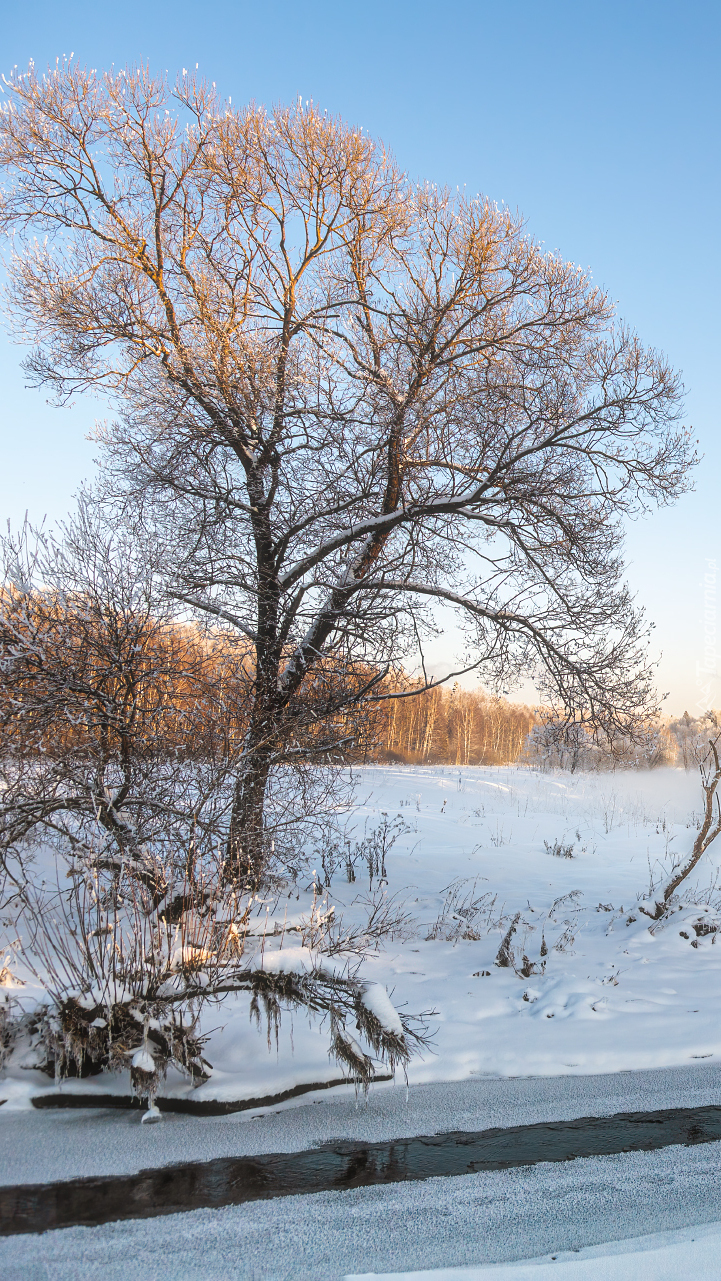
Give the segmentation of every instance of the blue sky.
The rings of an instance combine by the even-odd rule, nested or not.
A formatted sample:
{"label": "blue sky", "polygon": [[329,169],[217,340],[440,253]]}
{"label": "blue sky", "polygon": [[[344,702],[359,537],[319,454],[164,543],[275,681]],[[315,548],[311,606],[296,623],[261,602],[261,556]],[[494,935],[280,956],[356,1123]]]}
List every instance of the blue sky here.
{"label": "blue sky", "polygon": [[[268,2],[152,3],[27,3],[4,6],[0,36],[0,71],[71,54],[95,67],[141,61],[171,73],[195,65],[238,103],[251,99],[268,103],[304,96],[383,138],[410,175],[483,193],[521,209],[533,234],[587,268],[617,301],[620,314],[683,371],[687,392],[687,421],[694,425],[704,456],[694,492],[673,508],[631,526],[628,538],[629,580],[656,625],[654,648],[663,652],[658,685],[669,692],[668,711],[721,703],[721,676],[696,678],[704,650],[703,581],[710,560],[718,564],[721,602],[721,447],[719,419],[721,355],[719,217],[721,6],[708,0],[590,0],[502,3],[424,0]],[[0,520],[63,516],[82,477],[92,473],[93,448],[84,437],[104,407],[90,400],[65,410],[49,409],[41,393],[25,389],[18,350],[0,335],[0,442]]]}

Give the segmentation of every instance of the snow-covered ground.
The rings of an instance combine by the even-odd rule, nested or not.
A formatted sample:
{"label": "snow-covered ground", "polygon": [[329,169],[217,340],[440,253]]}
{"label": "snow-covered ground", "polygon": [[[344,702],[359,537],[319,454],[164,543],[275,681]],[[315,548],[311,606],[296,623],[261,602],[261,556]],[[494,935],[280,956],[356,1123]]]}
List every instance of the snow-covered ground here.
{"label": "snow-covered ground", "polygon": [[560,1263],[561,1267],[556,1269],[563,1281],[638,1281],[678,1281],[685,1277],[693,1277],[697,1281],[717,1281],[720,1275],[719,1256],[721,1249],[721,1223],[673,1232],[653,1234],[642,1238],[569,1252],[563,1251],[521,1263],[476,1268],[440,1269],[386,1273],[366,1273],[347,1277],[345,1281],[448,1281],[539,1281],[538,1266]]}
{"label": "snow-covered ground", "polygon": [[[386,986],[394,1004],[412,1014],[431,1010],[432,1050],[409,1065],[411,1083],[458,1080],[474,1076],[569,1075],[678,1065],[721,1055],[721,953],[714,932],[697,935],[694,922],[721,923],[720,842],[705,855],[693,880],[682,887],[683,906],[659,929],[636,906],[694,842],[701,796],[698,775],[673,769],[600,775],[545,774],[522,768],[376,767],[358,770],[358,803],[350,821],[357,839],[378,825],[385,814],[406,824],[387,861],[388,885],[370,884],[365,865],[356,865],[356,882],[348,885],[343,867],[336,870],[327,897],[347,927],[366,920],[370,901],[387,897],[410,918],[406,928],[363,961],[361,974]],[[338,1078],[338,1067],[327,1060],[327,1030],[301,1016],[284,1016],[278,1050],[249,1022],[247,998],[237,998],[207,1012],[204,1027],[212,1033],[206,1053],[215,1070],[210,1080],[193,1093],[195,1098],[255,1099],[300,1084]],[[298,947],[298,933],[272,935],[273,921],[291,923],[310,911],[312,894],[301,881],[289,897],[268,905],[267,964],[277,964],[276,952]],[[22,1051],[14,1055],[1,1087],[8,1106],[28,1106],[29,1094],[55,1088],[39,1073],[21,1069]],[[521,914],[511,944],[518,970],[528,957],[527,978],[495,964],[501,941],[517,912]],[[64,1084],[63,1089],[129,1092],[127,1074]],[[186,1094],[190,1087],[181,1077],[169,1077],[162,1093]],[[30,982],[16,994],[27,1004],[35,998]],[[549,852],[561,847],[571,858]]]}
{"label": "snow-covered ground", "polygon": [[[721,1101],[721,951],[714,928],[721,920],[721,841],[706,854],[669,922],[654,928],[636,907],[693,846],[700,808],[699,776],[676,770],[598,775],[544,774],[521,768],[413,768],[388,766],[359,770],[358,804],[351,818],[358,839],[387,817],[406,824],[387,860],[387,886],[358,863],[353,885],[336,869],[328,900],[348,928],[360,925],[385,895],[406,918],[405,925],[362,962],[361,974],[386,988],[396,1008],[429,1014],[433,1050],[409,1065],[410,1090],[380,1082],[360,1107],[348,1085],[221,1119],[168,1116],[160,1127],[140,1127],[136,1113],[30,1111],[30,1096],[57,1088],[38,1072],[23,1068],[21,1045],[0,1083],[0,1179],[12,1183],[135,1170],[151,1164],[262,1151],[298,1150],[337,1136],[376,1139]],[[106,1277],[334,1277],[367,1275],[525,1281],[549,1263],[570,1281],[721,1276],[721,1143],[686,1148],[305,1197],[97,1228],[74,1229],[0,1242],[3,1277]],[[212,1077],[193,1097],[250,1099],[340,1075],[327,1056],[327,1030],[299,1016],[283,1018],[278,1052],[249,1021],[247,1000],[238,998],[206,1015]],[[293,925],[311,910],[312,892],[302,882],[289,898],[268,905],[267,963],[299,943]],[[63,1091],[129,1093],[127,1073],[64,1083]],[[511,949],[516,968],[496,966],[499,947],[518,913]],[[162,1094],[191,1092],[178,1076],[166,1082]],[[40,994],[30,981],[15,994],[28,1005]]]}

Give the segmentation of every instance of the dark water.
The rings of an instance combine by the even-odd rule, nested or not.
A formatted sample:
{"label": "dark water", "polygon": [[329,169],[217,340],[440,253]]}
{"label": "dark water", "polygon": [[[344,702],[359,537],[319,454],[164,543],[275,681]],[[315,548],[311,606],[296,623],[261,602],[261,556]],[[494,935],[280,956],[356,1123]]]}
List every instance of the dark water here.
{"label": "dark water", "polygon": [[630,1113],[475,1132],[455,1132],[371,1144],[338,1140],[308,1151],[185,1163],[144,1170],[132,1175],[83,1178],[47,1184],[0,1187],[0,1234],[7,1235],[75,1225],[95,1225],[115,1220],[146,1217],[206,1207],[216,1207],[275,1197],[505,1169],[548,1161],[563,1161],[581,1157],[656,1149],[675,1144],[688,1145],[721,1140],[721,1107],[709,1107]]}

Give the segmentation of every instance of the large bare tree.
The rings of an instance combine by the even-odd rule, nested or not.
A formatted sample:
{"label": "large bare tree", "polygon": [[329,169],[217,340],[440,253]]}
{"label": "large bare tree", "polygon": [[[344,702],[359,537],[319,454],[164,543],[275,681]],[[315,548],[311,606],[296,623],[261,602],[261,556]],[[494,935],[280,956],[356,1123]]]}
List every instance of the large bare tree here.
{"label": "large bare tree", "polygon": [[[263,802],[272,769],[302,748],[310,690],[315,724],[336,717],[348,700],[383,696],[373,676],[421,649],[437,602],[454,607],[467,628],[466,668],[478,667],[487,681],[530,674],[566,716],[618,731],[654,704],[643,623],[622,580],[622,517],[674,499],[686,486],[692,451],[687,432],[677,428],[680,386],[666,362],[614,321],[610,300],[582,271],[532,242],[518,217],[492,203],[409,182],[377,141],[310,106],[236,109],[186,74],[172,87],[139,68],[104,75],[65,64],[10,78],[0,121],[0,161],[6,174],[1,219],[12,240],[9,301],[20,338],[37,344],[25,367],[62,402],[88,389],[111,396],[118,420],[104,431],[104,495],[163,533],[167,591],[185,607],[244,634],[255,649],[253,711],[237,778],[228,838],[229,866],[261,877],[265,852]],[[318,750],[333,745],[335,732],[314,737]]]}

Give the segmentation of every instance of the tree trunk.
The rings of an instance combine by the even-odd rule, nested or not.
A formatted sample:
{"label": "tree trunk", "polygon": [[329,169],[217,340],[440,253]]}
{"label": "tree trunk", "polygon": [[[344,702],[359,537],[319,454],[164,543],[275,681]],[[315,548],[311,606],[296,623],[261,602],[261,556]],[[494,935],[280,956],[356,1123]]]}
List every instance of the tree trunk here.
{"label": "tree trunk", "polygon": [[267,845],[265,819],[265,799],[272,758],[272,744],[252,726],[246,741],[247,759],[235,782],[231,818],[229,830],[225,879],[245,885],[254,892],[262,885],[267,855]]}

